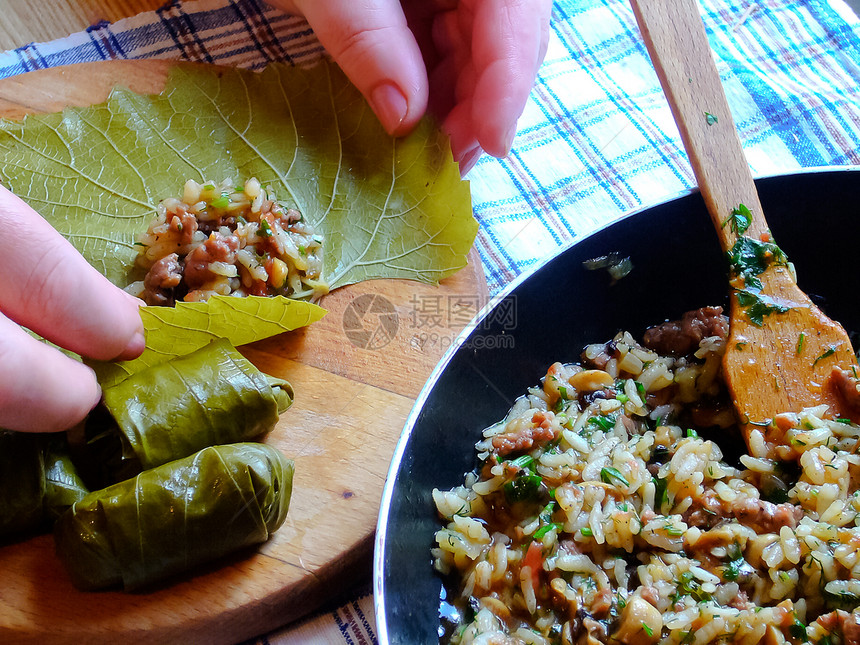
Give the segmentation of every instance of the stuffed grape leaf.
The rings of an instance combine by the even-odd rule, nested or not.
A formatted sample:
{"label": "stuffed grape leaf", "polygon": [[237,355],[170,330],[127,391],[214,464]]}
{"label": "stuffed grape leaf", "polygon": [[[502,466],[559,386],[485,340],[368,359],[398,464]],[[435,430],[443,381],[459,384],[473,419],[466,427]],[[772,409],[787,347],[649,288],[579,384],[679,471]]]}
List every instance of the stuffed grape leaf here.
{"label": "stuffed grape leaf", "polygon": [[264,542],[286,520],[292,488],[294,464],[273,447],[259,443],[240,443],[209,447],[193,455],[143,472],[135,477],[89,494],[66,511],[53,526],[57,552],[75,585],[85,591],[120,585],[127,590],[133,590],[248,546]]}

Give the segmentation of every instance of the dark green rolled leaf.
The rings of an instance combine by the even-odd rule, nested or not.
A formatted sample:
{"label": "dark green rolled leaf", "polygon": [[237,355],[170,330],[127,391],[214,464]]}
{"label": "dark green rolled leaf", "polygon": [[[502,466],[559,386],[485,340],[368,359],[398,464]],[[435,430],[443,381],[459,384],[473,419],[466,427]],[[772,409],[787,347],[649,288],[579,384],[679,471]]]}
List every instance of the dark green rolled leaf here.
{"label": "dark green rolled leaf", "polygon": [[276,449],[261,443],[240,443],[230,445],[209,447],[189,457],[145,471],[136,477],[92,493],[66,511],[56,523],[54,532],[57,552],[77,588],[92,590],[121,585],[127,590],[132,590],[221,557],[244,547],[264,542],[286,520],[295,466]]}
{"label": "dark green rolled leaf", "polygon": [[12,536],[43,529],[76,501],[82,499],[88,492],[76,471],[67,452],[64,435],[48,435],[33,433],[23,433],[0,430],[0,537]]}
{"label": "dark green rolled leaf", "polygon": [[126,456],[135,459],[144,470],[190,455],[208,446],[248,441],[270,431],[278,421],[279,415],[292,402],[292,389],[286,381],[271,378],[264,374],[245,358],[225,339],[219,339],[191,353],[146,369],[103,391],[104,405],[118,425]]}
{"label": "dark green rolled leaf", "polygon": [[44,515],[50,521],[54,521],[68,508],[85,497],[89,492],[78,473],[69,454],[54,440],[47,447],[44,453],[44,468],[45,490],[43,503]]}
{"label": "dark green rolled leaf", "polygon": [[38,436],[33,434],[4,431],[0,431],[0,537],[12,535],[32,530],[39,526],[43,519],[43,502],[45,491],[44,467],[41,448]]}

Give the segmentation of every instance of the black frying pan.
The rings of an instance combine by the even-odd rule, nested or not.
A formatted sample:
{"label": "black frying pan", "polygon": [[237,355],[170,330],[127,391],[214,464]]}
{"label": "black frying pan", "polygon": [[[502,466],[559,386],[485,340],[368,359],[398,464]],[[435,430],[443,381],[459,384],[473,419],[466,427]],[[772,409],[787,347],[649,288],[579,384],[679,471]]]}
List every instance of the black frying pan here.
{"label": "black frying pan", "polygon": [[[471,334],[460,339],[464,344],[446,355],[420,395],[396,450],[383,495],[376,541],[374,576],[377,627],[381,643],[412,645],[437,642],[441,580],[432,569],[430,552],[438,523],[431,496],[432,488],[448,489],[463,483],[463,476],[475,466],[474,446],[484,428],[503,417],[515,399],[539,381],[553,361],[576,362],[585,344],[609,341],[621,329],[640,337],[647,327],[701,306],[727,303],[726,265],[700,195],[696,191],[635,213],[571,245],[536,270],[512,284]],[[821,169],[761,179],[756,184],[776,241],[800,269],[799,286],[832,318],[840,322],[854,337],[860,326],[860,168]],[[633,272],[613,285],[607,271],[585,269],[582,262],[612,252],[632,258]]]}

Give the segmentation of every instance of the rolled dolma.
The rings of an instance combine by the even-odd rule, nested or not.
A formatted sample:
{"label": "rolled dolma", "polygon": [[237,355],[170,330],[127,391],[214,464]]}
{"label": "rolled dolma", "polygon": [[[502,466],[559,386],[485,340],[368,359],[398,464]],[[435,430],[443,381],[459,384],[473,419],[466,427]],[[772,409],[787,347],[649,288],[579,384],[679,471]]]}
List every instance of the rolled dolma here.
{"label": "rolled dolma", "polygon": [[192,456],[145,471],[136,477],[92,493],[66,511],[55,524],[56,549],[75,585],[84,590],[94,590],[121,584],[129,591],[225,555],[243,547],[263,542],[284,522],[288,511],[294,467],[278,450],[259,442],[207,447]]}
{"label": "rolled dolma", "polygon": [[66,451],[64,436],[16,432],[0,430],[0,538],[44,528],[75,502],[83,498],[88,492],[76,471]]}
{"label": "rolled dolma", "polygon": [[265,375],[245,358],[225,339],[220,339],[194,352],[138,372],[125,380],[103,391],[104,405],[118,425],[123,443],[122,457],[139,461],[139,467],[134,472],[149,469],[192,454],[208,446],[247,441],[272,430],[280,415],[292,403],[292,390],[288,382]]}
{"label": "rolled dolma", "polygon": [[44,465],[37,435],[7,431],[0,431],[0,538],[36,528],[43,521],[43,502],[45,491]]}

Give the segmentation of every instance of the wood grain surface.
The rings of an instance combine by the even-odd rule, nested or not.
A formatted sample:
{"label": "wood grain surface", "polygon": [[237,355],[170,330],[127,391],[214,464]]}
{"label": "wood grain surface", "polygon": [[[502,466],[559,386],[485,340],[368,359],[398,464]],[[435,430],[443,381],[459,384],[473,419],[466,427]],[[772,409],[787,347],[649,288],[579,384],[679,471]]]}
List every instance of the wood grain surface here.
{"label": "wood grain surface", "polygon": [[32,42],[45,42],[65,37],[102,21],[114,22],[147,11],[153,11],[166,4],[165,0],[0,0],[0,15],[4,16],[0,22],[0,49],[5,50],[16,48]]}
{"label": "wood grain surface", "polygon": [[[268,543],[215,565],[202,568],[148,593],[125,594],[117,591],[88,593],[76,592],[55,555],[51,535],[0,546],[0,643],[234,643],[284,625],[340,593],[369,567],[379,502],[390,459],[408,413],[432,369],[477,307],[487,301],[486,283],[474,250],[467,267],[437,287],[396,280],[369,281],[337,290],[320,302],[330,313],[311,327],[247,346],[242,351],[264,371],[289,380],[295,388],[296,399],[267,440],[297,462],[293,494],[288,520]],[[86,105],[103,101],[116,83],[144,93],[160,91],[171,63],[160,61],[117,61],[43,70],[0,81],[0,116],[17,118],[28,112],[55,111],[67,105]],[[393,305],[398,325],[388,343],[376,349],[356,346],[343,330],[343,315],[358,296]],[[378,322],[369,315],[362,322],[370,331]]]}

